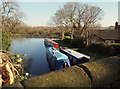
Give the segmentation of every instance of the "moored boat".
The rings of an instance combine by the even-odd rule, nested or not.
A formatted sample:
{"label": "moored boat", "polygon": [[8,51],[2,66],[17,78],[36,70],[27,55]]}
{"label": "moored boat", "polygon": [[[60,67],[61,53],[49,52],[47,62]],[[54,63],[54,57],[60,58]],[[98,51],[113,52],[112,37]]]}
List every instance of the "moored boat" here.
{"label": "moored boat", "polygon": [[70,67],[70,62],[68,58],[65,54],[61,53],[60,51],[53,47],[49,47],[47,48],[46,49],[46,55],[50,69],[53,70],[58,70],[63,68],[65,62],[66,63],[69,65],[66,67]]}

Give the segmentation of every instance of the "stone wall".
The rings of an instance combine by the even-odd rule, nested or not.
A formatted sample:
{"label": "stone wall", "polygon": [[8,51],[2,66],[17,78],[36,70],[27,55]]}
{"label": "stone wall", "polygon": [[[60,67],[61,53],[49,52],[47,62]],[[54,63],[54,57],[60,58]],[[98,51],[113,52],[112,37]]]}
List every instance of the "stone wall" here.
{"label": "stone wall", "polygon": [[114,87],[119,87],[120,89],[120,57],[114,56],[115,57],[111,57],[98,60],[93,62],[85,63],[81,65],[78,65],[67,68],[64,68],[64,69],[51,72],[50,73],[39,76],[34,77],[27,80],[21,83],[14,84],[6,87],[18,87],[18,86],[22,88],[37,87],[100,87],[107,87],[112,89]]}

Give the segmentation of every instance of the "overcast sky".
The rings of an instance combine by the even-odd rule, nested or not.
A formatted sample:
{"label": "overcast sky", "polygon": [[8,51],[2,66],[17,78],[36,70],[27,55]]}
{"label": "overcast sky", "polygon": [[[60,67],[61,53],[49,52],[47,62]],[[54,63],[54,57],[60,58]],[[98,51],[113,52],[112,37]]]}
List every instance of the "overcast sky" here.
{"label": "overcast sky", "polygon": [[[63,7],[63,5],[67,2],[19,2],[21,10],[22,11],[25,13],[26,16],[27,17],[22,20],[28,25],[31,26],[47,26],[47,24],[50,20],[50,19],[58,9]],[[112,25],[114,25],[117,20],[118,22],[118,2],[79,2],[81,3],[85,3],[91,5],[97,6],[101,8],[102,10],[103,8],[104,14],[103,19],[101,21],[101,25],[104,27]]]}

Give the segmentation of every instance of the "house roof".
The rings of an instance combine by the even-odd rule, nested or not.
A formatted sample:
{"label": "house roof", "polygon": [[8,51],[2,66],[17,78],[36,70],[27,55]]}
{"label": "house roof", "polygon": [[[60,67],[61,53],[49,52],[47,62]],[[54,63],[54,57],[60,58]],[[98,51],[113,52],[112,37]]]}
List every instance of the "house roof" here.
{"label": "house roof", "polygon": [[120,29],[116,29],[114,30],[93,30],[89,32],[89,36],[94,34],[103,39],[108,40],[120,40]]}
{"label": "house roof", "polygon": [[91,36],[90,34],[89,39],[93,40],[104,41],[105,41],[105,40],[95,34],[92,35]]}

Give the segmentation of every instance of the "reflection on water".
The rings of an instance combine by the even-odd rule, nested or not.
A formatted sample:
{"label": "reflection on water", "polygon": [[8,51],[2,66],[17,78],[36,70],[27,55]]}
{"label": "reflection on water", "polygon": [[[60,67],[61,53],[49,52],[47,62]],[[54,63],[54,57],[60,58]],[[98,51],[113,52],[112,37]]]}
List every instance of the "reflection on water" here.
{"label": "reflection on water", "polygon": [[25,56],[26,61],[25,59],[25,64],[27,64],[25,71],[26,69],[26,72],[28,72],[32,75],[34,76],[39,75],[46,73],[48,73],[50,71],[49,68],[46,58],[46,52],[44,44],[44,39],[42,38],[14,38],[13,40],[12,38],[11,52],[14,53],[23,54],[27,54],[26,58]]}

